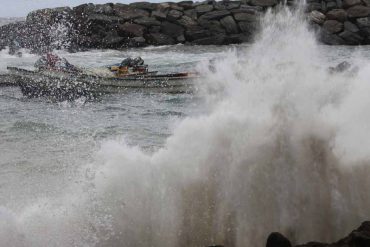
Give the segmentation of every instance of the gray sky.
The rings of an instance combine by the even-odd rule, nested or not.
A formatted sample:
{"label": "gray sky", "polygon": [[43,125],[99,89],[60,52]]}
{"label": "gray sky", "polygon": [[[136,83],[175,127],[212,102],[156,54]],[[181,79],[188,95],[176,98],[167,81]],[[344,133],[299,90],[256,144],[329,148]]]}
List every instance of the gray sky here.
{"label": "gray sky", "polygon": [[[22,17],[27,15],[31,11],[36,9],[45,8],[65,6],[77,6],[77,5],[89,2],[96,3],[118,2],[123,3],[136,2],[131,0],[74,0],[0,0],[0,17]],[[150,2],[163,2],[163,0],[154,0],[150,0]]]}

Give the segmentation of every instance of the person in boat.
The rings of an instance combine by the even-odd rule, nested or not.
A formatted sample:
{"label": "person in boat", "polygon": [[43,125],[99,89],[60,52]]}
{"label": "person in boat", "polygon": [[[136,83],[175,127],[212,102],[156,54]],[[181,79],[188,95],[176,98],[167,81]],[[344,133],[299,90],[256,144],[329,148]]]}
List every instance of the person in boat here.
{"label": "person in boat", "polygon": [[144,64],[144,60],[140,57],[133,58],[129,57],[125,59],[119,64],[111,66],[108,68],[113,72],[114,72],[117,77],[130,75],[131,74],[144,74],[148,72],[148,66]]}
{"label": "person in boat", "polygon": [[35,66],[39,71],[42,70],[60,71],[65,72],[73,72],[75,73],[80,72],[80,69],[68,62],[68,60],[64,58],[62,58],[55,54],[48,52],[36,61]]}

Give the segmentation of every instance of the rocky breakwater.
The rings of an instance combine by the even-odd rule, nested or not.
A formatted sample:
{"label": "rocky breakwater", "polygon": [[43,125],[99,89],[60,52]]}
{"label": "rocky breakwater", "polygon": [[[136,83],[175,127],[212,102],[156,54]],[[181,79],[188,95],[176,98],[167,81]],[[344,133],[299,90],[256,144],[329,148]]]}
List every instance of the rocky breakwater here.
{"label": "rocky breakwater", "polygon": [[309,16],[312,22],[313,26],[318,32],[319,38],[323,43],[331,45],[366,45],[370,44],[370,0],[308,0],[307,8],[310,13]]}
{"label": "rocky breakwater", "polygon": [[[96,48],[108,48],[117,49],[129,47],[138,47],[150,45],[170,45],[180,43],[192,45],[221,45],[246,42],[252,41],[255,34],[259,27],[259,20],[266,10],[279,5],[281,0],[268,0],[212,1],[208,0],[203,2],[184,1],[175,3],[171,2],[161,3],[137,2],[129,4],[114,3],[100,4],[84,4],[73,8],[67,7],[37,10],[29,13],[25,21],[5,25],[0,27],[0,49],[9,46],[12,53],[18,48],[28,48],[37,52],[42,52],[46,50],[63,48],[73,50]],[[309,0],[303,14],[310,19],[312,25],[316,30],[321,41],[326,44],[335,45],[345,44],[349,45],[370,44],[370,0]],[[295,7],[297,3],[293,0],[284,1],[288,7]]]}
{"label": "rocky breakwater", "polygon": [[72,8],[67,7],[52,9],[43,9],[32,12],[27,16],[26,21],[0,27],[0,46],[10,45],[29,48],[36,50],[42,50],[46,48],[69,48],[73,49],[90,48],[111,48],[115,49],[127,47],[137,47],[151,45],[168,45],[180,43],[195,45],[221,45],[235,43],[248,42],[253,39],[253,35],[258,28],[259,19],[265,10],[278,4],[278,0],[243,0],[241,1],[212,1],[198,2],[186,1],[174,3],[160,3],[138,2],[127,4],[114,4],[110,3],[99,5],[85,4]]}
{"label": "rocky breakwater", "polygon": [[[336,242],[332,243],[309,242],[305,244],[297,245],[295,247],[370,247],[370,220],[362,223],[360,227],[351,232],[348,236]],[[293,246],[289,240],[284,236],[279,233],[275,232],[270,234],[267,240],[266,247],[291,247]]]}

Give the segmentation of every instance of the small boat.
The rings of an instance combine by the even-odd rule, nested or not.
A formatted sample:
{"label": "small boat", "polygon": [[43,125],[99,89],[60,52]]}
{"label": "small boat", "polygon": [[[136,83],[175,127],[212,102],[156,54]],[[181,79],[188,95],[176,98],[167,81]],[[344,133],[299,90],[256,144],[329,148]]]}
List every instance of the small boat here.
{"label": "small boat", "polygon": [[117,93],[131,91],[177,93],[184,93],[194,91],[194,80],[198,78],[198,74],[188,73],[177,73],[167,74],[147,73],[131,74],[119,77],[111,76],[101,76],[89,73],[79,72],[73,72],[46,70],[35,71],[14,67],[7,67],[9,73],[13,78],[13,82],[20,86],[22,93],[28,97],[36,97],[47,96],[59,101],[70,100],[82,97],[93,99],[100,95],[110,93]]}

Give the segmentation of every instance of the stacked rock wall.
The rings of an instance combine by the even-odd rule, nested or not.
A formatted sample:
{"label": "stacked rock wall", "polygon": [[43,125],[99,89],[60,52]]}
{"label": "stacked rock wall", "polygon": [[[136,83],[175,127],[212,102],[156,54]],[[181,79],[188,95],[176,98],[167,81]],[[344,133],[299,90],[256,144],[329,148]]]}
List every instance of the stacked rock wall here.
{"label": "stacked rock wall", "polygon": [[329,0],[309,0],[307,8],[311,11],[310,16],[312,21],[317,25],[316,27],[319,31],[319,38],[323,43],[333,45],[366,45],[370,44],[370,0],[335,0],[337,1]]}
{"label": "stacked rock wall", "polygon": [[[246,42],[252,41],[255,34],[259,27],[259,19],[268,8],[278,5],[280,0],[253,0],[225,1],[213,1],[195,2],[189,1],[160,3],[138,2],[128,4],[114,3],[100,4],[85,4],[72,8],[67,7],[38,10],[30,13],[25,21],[0,27],[0,49],[5,46],[29,48],[39,52],[50,49],[67,48],[74,50],[89,48],[109,48],[118,49],[128,47],[138,47],[150,45],[168,45],[180,43],[194,45],[221,45]],[[370,43],[370,10],[368,0],[308,0],[305,13],[311,18],[312,24],[318,31],[320,40],[327,44],[344,44],[353,45]],[[294,0],[289,0],[285,2],[289,6],[295,6]]]}

